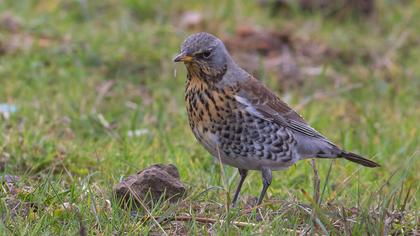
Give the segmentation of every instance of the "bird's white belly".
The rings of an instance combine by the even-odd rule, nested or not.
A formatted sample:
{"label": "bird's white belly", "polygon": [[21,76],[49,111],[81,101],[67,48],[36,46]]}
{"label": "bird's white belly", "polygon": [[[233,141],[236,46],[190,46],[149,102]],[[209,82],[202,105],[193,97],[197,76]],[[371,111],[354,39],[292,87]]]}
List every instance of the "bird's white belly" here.
{"label": "bird's white belly", "polygon": [[268,168],[272,170],[279,170],[286,169],[293,165],[298,159],[292,159],[291,161],[287,162],[276,161],[268,160],[264,160],[256,158],[244,157],[235,157],[237,158],[227,157],[221,156],[221,159],[222,163],[238,168],[242,169],[253,170],[260,170],[264,167]]}
{"label": "bird's white belly", "polygon": [[217,136],[208,132],[204,134],[197,129],[194,129],[193,132],[198,140],[213,157],[218,161],[220,159],[222,163],[238,168],[250,170],[260,170],[264,167],[268,168],[272,170],[279,170],[286,169],[291,166],[299,159],[296,154],[289,162],[276,161],[261,159],[254,157],[247,157],[237,156],[233,157],[224,155],[219,149],[219,142]]}

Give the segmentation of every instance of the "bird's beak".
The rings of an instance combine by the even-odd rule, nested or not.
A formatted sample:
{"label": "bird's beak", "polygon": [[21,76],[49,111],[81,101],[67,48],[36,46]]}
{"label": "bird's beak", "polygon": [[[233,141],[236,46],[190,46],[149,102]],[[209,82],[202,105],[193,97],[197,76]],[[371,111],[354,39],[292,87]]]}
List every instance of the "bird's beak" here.
{"label": "bird's beak", "polygon": [[192,57],[187,55],[185,52],[181,52],[181,53],[177,55],[174,59],[174,62],[191,62],[193,58]]}

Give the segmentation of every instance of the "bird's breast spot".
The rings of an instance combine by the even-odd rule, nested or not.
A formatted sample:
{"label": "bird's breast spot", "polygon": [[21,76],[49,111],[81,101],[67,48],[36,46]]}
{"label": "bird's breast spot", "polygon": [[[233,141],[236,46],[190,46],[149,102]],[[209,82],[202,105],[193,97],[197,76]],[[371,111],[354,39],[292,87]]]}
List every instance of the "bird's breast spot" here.
{"label": "bird's breast spot", "polygon": [[208,129],[206,128],[201,124],[194,128],[194,133],[196,134],[197,138],[202,139],[209,144],[210,144],[213,146],[219,144],[219,139],[217,135],[216,135]]}

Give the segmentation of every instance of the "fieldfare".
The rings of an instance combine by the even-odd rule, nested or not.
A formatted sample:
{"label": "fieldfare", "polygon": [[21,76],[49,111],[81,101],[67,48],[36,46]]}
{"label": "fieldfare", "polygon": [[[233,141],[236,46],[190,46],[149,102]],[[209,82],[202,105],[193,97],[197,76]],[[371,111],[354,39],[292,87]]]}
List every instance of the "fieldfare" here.
{"label": "fieldfare", "polygon": [[240,175],[240,180],[232,201],[232,206],[236,203],[243,183],[249,170],[257,170],[262,172],[263,187],[257,205],[261,203],[272,180],[272,170],[281,170],[289,167],[299,160],[310,158],[342,158],[369,167],[378,167],[378,164],[354,153],[343,150],[307,124],[304,119],[280,99],[261,82],[252,76],[236,64],[219,38],[205,32],[191,35],[182,44],[180,54],[175,57],[174,62],[183,62],[187,69],[187,78],[185,92],[185,99],[189,124],[195,136],[208,152],[223,163],[238,168]]}

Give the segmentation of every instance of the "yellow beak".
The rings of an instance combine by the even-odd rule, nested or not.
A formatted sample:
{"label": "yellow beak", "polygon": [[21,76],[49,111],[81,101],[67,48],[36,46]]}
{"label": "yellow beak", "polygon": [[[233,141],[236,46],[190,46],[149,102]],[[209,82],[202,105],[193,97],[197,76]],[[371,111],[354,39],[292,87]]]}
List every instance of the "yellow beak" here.
{"label": "yellow beak", "polygon": [[187,54],[183,52],[179,54],[174,58],[174,62],[191,62],[193,58],[191,56],[185,55]]}

